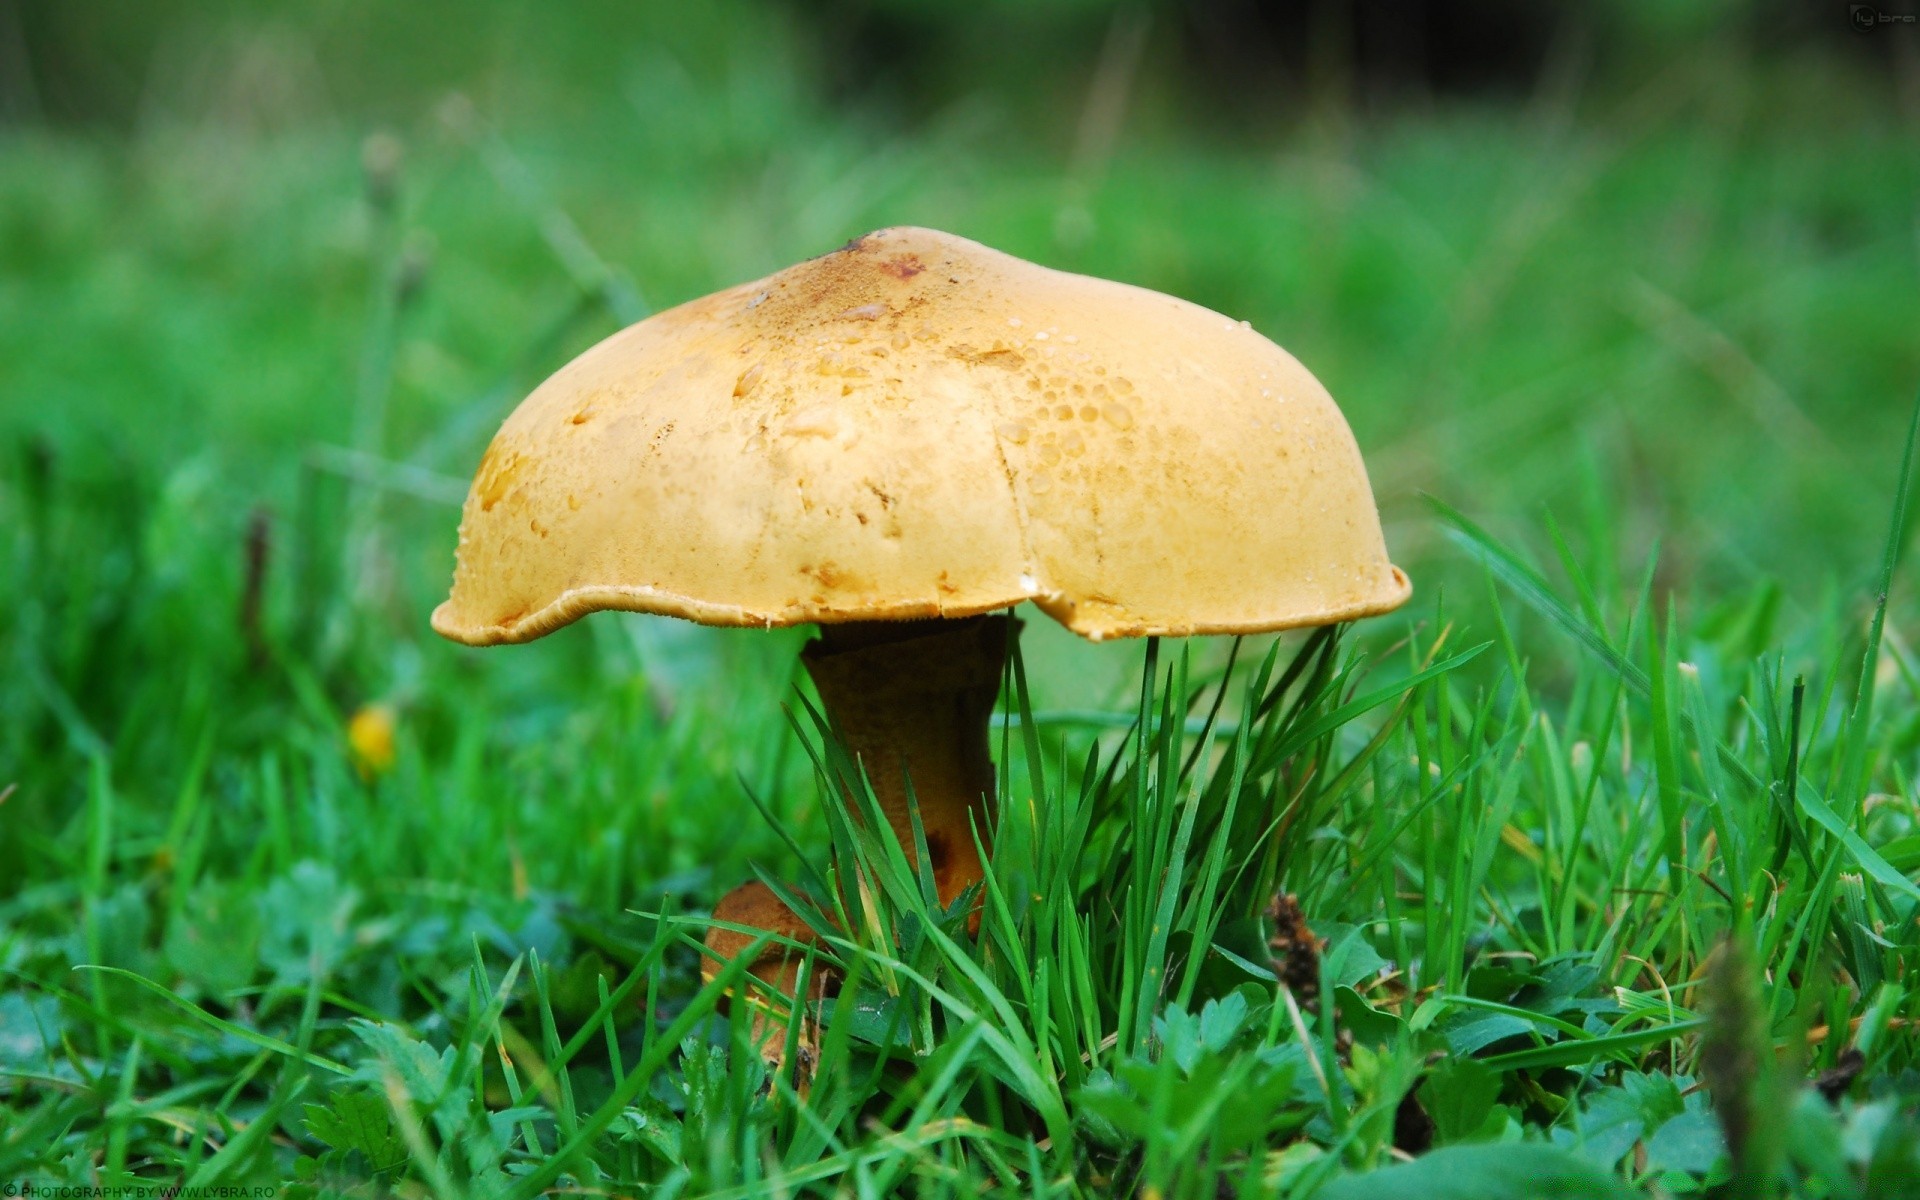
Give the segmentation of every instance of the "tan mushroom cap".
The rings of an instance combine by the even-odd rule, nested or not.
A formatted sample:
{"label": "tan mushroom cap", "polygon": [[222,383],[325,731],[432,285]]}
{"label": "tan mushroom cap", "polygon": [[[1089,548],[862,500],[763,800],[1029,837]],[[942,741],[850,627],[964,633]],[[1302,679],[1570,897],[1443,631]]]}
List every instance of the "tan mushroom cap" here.
{"label": "tan mushroom cap", "polygon": [[487,450],[465,505],[451,597],[432,616],[438,633],[472,645],[529,641],[600,608],[653,612],[712,625],[780,625],[969,616],[1027,601],[1086,638],[1255,632],[1336,622],[1395,609],[1411,592],[1406,576],[1389,562],[1360,452],[1327,390],[1292,356],[1242,323],[1166,294],[1038,266],[950,234],[904,226],[870,234],[837,251],[655,315],[600,342],[547,380],[509,417]]}

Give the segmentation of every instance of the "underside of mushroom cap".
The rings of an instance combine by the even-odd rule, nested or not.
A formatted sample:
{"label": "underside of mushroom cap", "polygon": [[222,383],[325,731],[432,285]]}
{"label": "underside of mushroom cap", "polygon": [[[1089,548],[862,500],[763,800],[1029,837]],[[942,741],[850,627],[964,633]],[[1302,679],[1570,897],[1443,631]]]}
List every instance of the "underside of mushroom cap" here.
{"label": "underside of mushroom cap", "polygon": [[1328,393],[1293,357],[1240,322],[1152,290],[1047,269],[941,232],[902,227],[870,234],[833,253],[655,315],[600,342],[546,381],[509,417],[485,455],[464,508],[452,595],[432,616],[439,633],[472,645],[528,641],[600,608],[659,613],[716,625],[770,626],[968,616],[1028,601],[1086,638],[1254,632],[1330,623],[1390,611],[1409,595],[1407,578],[1388,561],[1370,488],[1354,438]]}

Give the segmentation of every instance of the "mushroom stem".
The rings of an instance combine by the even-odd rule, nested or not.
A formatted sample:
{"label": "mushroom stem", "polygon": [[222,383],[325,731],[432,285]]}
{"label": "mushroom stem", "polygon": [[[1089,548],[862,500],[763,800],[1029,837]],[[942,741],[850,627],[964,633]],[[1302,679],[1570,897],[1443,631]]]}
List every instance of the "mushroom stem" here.
{"label": "mushroom stem", "polygon": [[862,762],[882,811],[911,864],[918,865],[906,787],[910,777],[939,899],[946,905],[982,877],[982,861],[974,839],[976,826],[983,844],[990,838],[991,818],[987,798],[994,790],[994,770],[989,751],[989,724],[1014,623],[1005,615],[995,614],[955,621],[871,622],[821,626],[821,637],[807,645],[802,656],[841,743]]}
{"label": "mushroom stem", "polygon": [[[956,621],[872,622],[826,626],[802,653],[840,742],[863,763],[880,807],[911,864],[918,865],[907,791],[909,774],[940,902],[947,905],[983,876],[975,829],[985,843],[992,832],[986,798],[994,789],[994,771],[989,751],[989,722],[1015,621],[998,614]],[[764,885],[757,882],[743,885],[724,896],[714,912],[715,920],[775,932],[802,943],[813,943],[817,936]],[[749,971],[776,994],[795,998],[801,953],[778,942],[765,947]],[[763,997],[751,997],[754,1040],[763,1058],[777,1071],[784,1058],[786,1015]],[[753,941],[751,935],[715,927],[708,931],[703,973],[709,980]],[[815,1048],[812,1025],[802,1021],[795,1085],[804,1096],[811,1078]],[[821,970],[809,998],[817,1001],[831,985]],[[969,927],[977,930],[977,908]]]}

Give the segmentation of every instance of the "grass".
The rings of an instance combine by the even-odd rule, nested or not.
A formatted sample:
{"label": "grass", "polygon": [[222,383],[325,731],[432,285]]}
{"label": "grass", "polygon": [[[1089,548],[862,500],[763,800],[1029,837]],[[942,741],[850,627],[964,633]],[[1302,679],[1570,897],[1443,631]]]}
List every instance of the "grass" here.
{"label": "grass", "polygon": [[[1832,75],[1712,59],[1620,95],[1541,99],[1521,114],[1454,108],[1249,148],[1145,137],[1072,179],[989,112],[891,134],[809,108],[776,71],[742,79],[726,120],[673,100],[671,72],[636,75],[629,116],[592,129],[496,128],[459,108],[403,126],[404,155],[317,122],[257,137],[216,115],[163,121],[125,139],[15,130],[1,135],[0,418],[9,449],[0,512],[14,586],[0,640],[0,960],[0,1182],[269,1186],[320,1194],[912,1194],[1405,1196],[1911,1194],[1920,1171],[1913,962],[1920,862],[1920,685],[1909,542],[1915,179],[1896,117],[1865,117],[1842,134],[1804,117],[1846,93]],[[863,822],[857,773],[817,723],[789,633],[716,632],[603,614],[529,647],[479,654],[432,641],[423,618],[444,587],[458,494],[486,436],[528,385],[585,343],[643,312],[902,219],[949,226],[1030,256],[1189,294],[1271,332],[1325,377],[1354,422],[1417,599],[1397,616],[1314,636],[1085,647],[1033,619],[1002,698],[997,841],[977,939]],[[804,1101],[748,1049],[744,1004],[722,1017],[694,953],[712,900],[755,871],[831,906],[868,896],[818,952],[845,980],[815,1012],[821,1067]],[[705,133],[641,118],[684,108]]]}

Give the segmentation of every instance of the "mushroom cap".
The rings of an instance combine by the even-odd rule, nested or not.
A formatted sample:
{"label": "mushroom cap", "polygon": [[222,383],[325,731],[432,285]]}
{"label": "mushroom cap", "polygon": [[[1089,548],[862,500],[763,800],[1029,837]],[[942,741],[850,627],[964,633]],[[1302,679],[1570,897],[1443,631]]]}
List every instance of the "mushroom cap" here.
{"label": "mushroom cap", "polygon": [[834,252],[649,317],[590,348],[537,388],[506,421],[487,450],[465,504],[451,596],[431,618],[439,634],[474,645],[529,641],[601,608],[661,613],[712,625],[768,626],[970,616],[1028,601],[1083,637],[1247,633],[1331,623],[1389,611],[1411,594],[1407,577],[1389,562],[1363,462],[1349,427],[1325,389],[1295,358],[1241,322],[1153,290],[1048,269],[939,231],[905,227],[871,233]]}

